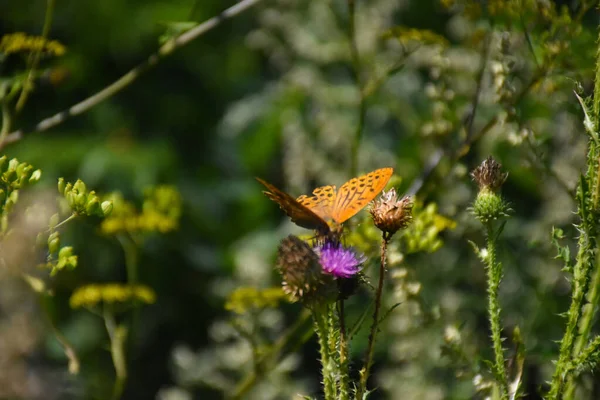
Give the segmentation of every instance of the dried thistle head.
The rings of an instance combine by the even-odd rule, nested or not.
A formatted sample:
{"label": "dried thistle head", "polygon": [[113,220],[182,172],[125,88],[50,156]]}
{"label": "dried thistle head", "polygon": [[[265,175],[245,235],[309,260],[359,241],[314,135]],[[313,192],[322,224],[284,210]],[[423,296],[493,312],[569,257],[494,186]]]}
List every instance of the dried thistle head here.
{"label": "dried thistle head", "polygon": [[494,192],[498,191],[507,178],[509,173],[502,172],[502,165],[495,160],[492,156],[490,156],[480,164],[476,169],[471,172],[471,176],[478,185],[480,190],[486,188]]}
{"label": "dried thistle head", "polygon": [[387,192],[383,192],[379,199],[375,201],[370,210],[371,215],[376,226],[390,237],[400,229],[407,227],[412,220],[413,199],[409,196],[405,196],[399,199],[394,187]]}
{"label": "dried thistle head", "polygon": [[307,243],[295,236],[291,235],[282,240],[278,252],[277,266],[282,276],[283,282],[283,290],[289,296],[292,301],[302,301],[306,306],[313,302],[335,300],[336,296],[336,287],[333,275],[324,274],[319,257]]}

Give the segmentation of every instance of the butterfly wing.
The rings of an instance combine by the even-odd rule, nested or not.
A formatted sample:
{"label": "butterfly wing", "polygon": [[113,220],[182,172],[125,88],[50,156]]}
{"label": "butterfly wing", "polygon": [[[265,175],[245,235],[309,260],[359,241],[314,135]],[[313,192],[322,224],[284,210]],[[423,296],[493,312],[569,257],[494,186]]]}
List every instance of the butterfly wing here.
{"label": "butterfly wing", "polygon": [[313,190],[312,196],[303,195],[297,198],[298,202],[312,211],[325,221],[333,219],[332,213],[336,195],[336,186],[322,186],[324,187],[319,187]]}
{"label": "butterfly wing", "polygon": [[268,190],[263,192],[268,197],[277,203],[280,207],[291,219],[294,223],[301,227],[308,229],[314,229],[323,232],[329,232],[329,227],[326,221],[306,206],[300,203],[290,195],[280,190],[273,185],[259,178],[256,178],[258,182],[264,185]]}
{"label": "butterfly wing", "polygon": [[393,168],[382,168],[360,176],[350,180],[340,187],[335,200],[332,211],[332,217],[339,225],[356,214],[378,195],[382,191],[393,174]]}

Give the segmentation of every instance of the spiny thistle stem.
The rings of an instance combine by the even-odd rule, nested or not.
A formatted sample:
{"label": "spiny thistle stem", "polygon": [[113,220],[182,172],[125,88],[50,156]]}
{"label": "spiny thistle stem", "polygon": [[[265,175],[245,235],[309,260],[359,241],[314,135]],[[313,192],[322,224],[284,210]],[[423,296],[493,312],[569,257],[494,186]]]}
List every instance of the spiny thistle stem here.
{"label": "spiny thistle stem", "polygon": [[367,383],[373,358],[375,338],[378,328],[379,317],[381,306],[381,301],[384,283],[387,247],[389,241],[392,236],[384,231],[381,246],[381,259],[379,273],[379,280],[375,300],[375,307],[373,315],[373,320],[369,336],[365,362],[363,367],[360,372],[360,380],[356,398],[358,399],[362,399],[367,389]]}
{"label": "spiny thistle stem", "polygon": [[[578,324],[579,328],[578,336],[573,349],[573,357],[581,357],[585,345],[589,339],[589,335],[591,330],[593,318],[600,298],[599,294],[600,280],[600,258],[596,255],[596,266],[593,274],[592,281],[589,287],[589,292],[587,296],[588,303],[583,307],[582,311],[581,320]],[[573,381],[573,377],[569,377],[568,380],[565,392],[564,399],[569,400],[573,400],[576,386]],[[572,363],[576,363],[576,359]],[[597,341],[598,337],[594,340]]]}
{"label": "spiny thistle stem", "polygon": [[559,356],[552,379],[550,391],[548,395],[549,400],[557,400],[561,398],[564,389],[564,385],[566,376],[565,372],[572,357],[572,352],[577,331],[577,326],[580,320],[581,310],[589,282],[590,258],[590,251],[592,247],[586,232],[582,232],[578,242],[578,249],[577,262],[574,268],[572,299],[568,312],[568,319],[565,333],[561,341]]}
{"label": "spiny thistle stem", "polygon": [[344,314],[344,301],[342,298],[339,302],[339,314],[340,330],[339,353],[340,376],[339,391],[339,396],[340,400],[349,400],[349,371],[348,348],[348,342]]}
{"label": "spiny thistle stem", "polygon": [[495,359],[494,362],[494,373],[500,389],[500,398],[503,400],[508,400],[508,386],[505,367],[505,362],[502,344],[500,314],[501,310],[498,297],[499,286],[502,278],[502,265],[496,259],[496,233],[491,223],[487,223],[487,249],[486,268],[488,276],[488,308],[490,323],[491,334]]}
{"label": "spiny thistle stem", "polygon": [[315,322],[315,330],[317,334],[321,359],[323,382],[323,387],[325,400],[335,400],[337,397],[336,379],[334,373],[335,369],[333,365],[334,361],[331,356],[329,345],[329,318],[327,308],[329,307],[325,306],[318,309],[316,307],[313,311],[313,318]]}

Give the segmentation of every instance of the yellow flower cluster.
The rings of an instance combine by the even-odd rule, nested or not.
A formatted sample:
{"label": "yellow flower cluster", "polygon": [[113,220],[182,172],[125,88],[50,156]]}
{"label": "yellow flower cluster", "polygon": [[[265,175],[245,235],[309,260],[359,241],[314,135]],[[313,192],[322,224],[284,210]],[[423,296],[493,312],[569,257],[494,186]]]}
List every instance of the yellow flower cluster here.
{"label": "yellow flower cluster", "polygon": [[101,302],[108,303],[123,303],[135,300],[148,304],[154,303],[156,299],[156,294],[152,289],[144,285],[133,285],[114,283],[108,284],[93,284],[82,286],[75,291],[70,298],[70,305],[72,308],[89,307],[93,307]]}
{"label": "yellow flower cluster", "polygon": [[384,37],[397,39],[400,43],[406,46],[411,43],[434,45],[439,45],[446,48],[449,44],[448,40],[442,36],[437,34],[430,30],[411,28],[398,26],[387,31]]}
{"label": "yellow flower cluster", "polygon": [[413,210],[413,222],[406,228],[405,233],[402,238],[404,242],[404,248],[407,254],[424,251],[425,252],[434,252],[440,248],[443,243],[440,237],[440,233],[445,230],[455,228],[456,222],[437,213],[437,205],[433,202],[424,207],[417,201]]}
{"label": "yellow flower cluster", "polygon": [[52,55],[59,56],[63,55],[66,51],[66,47],[56,40],[48,40],[39,36],[29,36],[22,32],[18,32],[16,33],[9,34],[2,36],[0,43],[0,52],[6,54],[25,52],[33,52],[44,51]]}
{"label": "yellow flower cluster", "polygon": [[225,305],[225,309],[238,314],[243,314],[253,309],[274,308],[278,305],[281,300],[286,300],[286,295],[280,287],[275,288],[259,289],[252,287],[243,287],[237,289],[231,293]]}
{"label": "yellow flower cluster", "polygon": [[125,232],[133,233],[136,232],[156,232],[165,233],[177,229],[181,212],[181,200],[179,194],[176,189],[170,186],[157,186],[146,191],[142,211],[138,212],[132,204],[124,200],[118,192],[106,197],[113,202],[113,210],[110,217],[104,219],[100,228],[104,234],[110,235]]}

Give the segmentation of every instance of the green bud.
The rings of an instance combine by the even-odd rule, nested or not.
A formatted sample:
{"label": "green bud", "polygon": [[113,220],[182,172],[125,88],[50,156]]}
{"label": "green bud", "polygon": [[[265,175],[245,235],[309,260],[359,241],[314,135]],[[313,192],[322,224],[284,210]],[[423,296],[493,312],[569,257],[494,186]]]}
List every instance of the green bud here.
{"label": "green bud", "polygon": [[4,156],[0,157],[0,171],[2,171],[6,165],[7,157],[5,154]]}
{"label": "green bud", "polygon": [[75,195],[75,207],[78,209],[84,209],[86,205],[87,201],[87,194],[84,192],[79,192],[79,193]]}
{"label": "green bud", "polygon": [[75,199],[76,194],[72,191],[67,191],[65,197],[69,206],[71,209],[75,209],[75,204],[76,206]]}
{"label": "green bud", "polygon": [[51,254],[55,254],[59,251],[60,245],[60,238],[58,234],[58,232],[54,232],[53,234],[49,236],[47,243],[48,243],[48,249]]}
{"label": "green bud", "polygon": [[5,191],[2,189],[0,189],[0,204],[4,203],[4,202],[6,198],[6,191]]}
{"label": "green bud", "polygon": [[13,205],[17,203],[18,201],[19,195],[19,191],[17,190],[15,190],[11,192],[9,196],[9,201],[11,201]]}
{"label": "green bud", "polygon": [[66,247],[62,247],[59,252],[58,255],[59,260],[61,259],[65,259],[72,256],[73,250],[72,246],[64,246]]}
{"label": "green bud", "polygon": [[85,184],[82,180],[78,179],[75,184],[73,188],[78,192],[81,193],[86,193],[87,191],[86,185]]}
{"label": "green bud", "polygon": [[72,192],[73,187],[72,183],[67,183],[63,193],[64,194],[66,195],[67,193]]}
{"label": "green bud", "polygon": [[41,232],[37,234],[36,239],[36,246],[40,247],[44,245],[46,243],[45,236],[44,232]]}
{"label": "green bud", "polygon": [[49,228],[54,228],[57,224],[58,226],[59,220],[59,215],[57,212],[50,217],[49,224]]}
{"label": "green bud", "polygon": [[66,183],[63,177],[60,177],[58,180],[58,189],[59,193],[64,195],[65,193]]}
{"label": "green bud", "polygon": [[472,208],[472,211],[475,216],[481,223],[486,224],[492,221],[507,217],[509,216],[510,209],[507,204],[500,195],[490,190],[482,189],[478,194]]}
{"label": "green bud", "polygon": [[88,202],[86,206],[86,213],[89,215],[102,215],[102,211],[99,200],[98,200],[97,196],[91,196],[88,198],[91,198]]}
{"label": "green bud", "polygon": [[17,174],[15,170],[13,169],[8,169],[3,175],[4,180],[7,182],[13,182],[16,180]]}
{"label": "green bud", "polygon": [[32,173],[30,178],[29,179],[29,183],[34,183],[39,181],[41,177],[42,172],[39,168]]}
{"label": "green bud", "polygon": [[19,163],[18,159],[14,158],[10,160],[8,164],[8,171],[15,171],[19,165]]}
{"label": "green bud", "polygon": [[112,212],[113,208],[113,202],[111,201],[103,201],[101,205],[102,212],[104,216],[105,217],[109,216]]}

